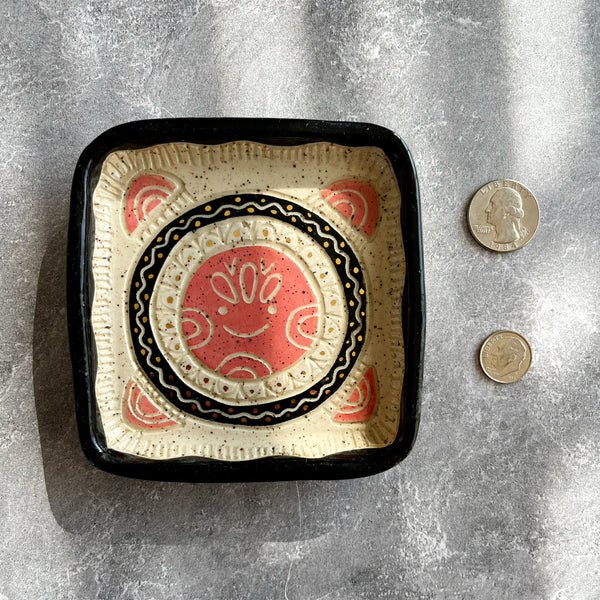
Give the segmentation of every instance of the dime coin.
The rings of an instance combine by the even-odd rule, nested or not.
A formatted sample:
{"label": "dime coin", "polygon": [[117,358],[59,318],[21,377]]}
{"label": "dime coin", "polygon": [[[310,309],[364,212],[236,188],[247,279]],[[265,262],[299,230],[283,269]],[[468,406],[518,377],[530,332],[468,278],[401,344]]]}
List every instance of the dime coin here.
{"label": "dime coin", "polygon": [[471,233],[480,244],[488,249],[500,252],[510,252],[522,247],[530,241],[536,231],[539,220],[539,208],[536,200],[532,193],[524,186],[518,182],[506,179],[500,179],[487,184],[477,191],[471,201],[468,211],[468,222]]}
{"label": "dime coin", "polygon": [[526,339],[514,331],[503,330],[494,333],[487,338],[482,345],[480,352],[480,363],[483,370],[490,379],[500,383],[511,383],[522,378],[528,372],[532,359],[532,354],[530,346]]}

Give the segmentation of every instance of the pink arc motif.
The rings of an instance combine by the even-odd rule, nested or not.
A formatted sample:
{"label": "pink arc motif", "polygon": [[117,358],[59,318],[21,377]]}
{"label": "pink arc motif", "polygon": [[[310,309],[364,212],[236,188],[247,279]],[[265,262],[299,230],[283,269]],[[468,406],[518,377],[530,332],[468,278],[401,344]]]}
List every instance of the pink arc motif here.
{"label": "pink arc motif", "polygon": [[362,231],[368,236],[372,236],[378,220],[378,197],[375,188],[368,183],[357,180],[343,179],[333,183],[327,188],[322,190],[323,198],[333,205],[336,209],[351,221],[355,227]]}
{"label": "pink arc motif", "polygon": [[175,180],[162,175],[151,173],[148,173],[137,176],[130,185],[127,195],[125,213],[125,218],[126,226],[131,234],[138,226],[142,222],[148,218],[149,213],[157,207],[172,194],[176,191],[178,185]]}
{"label": "pink arc motif", "polygon": [[263,377],[286,368],[302,357],[311,346],[316,338],[319,320],[317,299],[306,276],[295,262],[283,253],[268,246],[255,245],[238,247],[221,252],[207,259],[192,276],[185,295],[182,317],[182,329],[189,347],[199,360],[213,370],[234,378],[248,379]]}
{"label": "pink arc motif", "polygon": [[160,428],[175,425],[179,424],[170,418],[159,408],[142,392],[141,388],[132,381],[130,381],[127,391],[125,402],[125,412],[127,420],[134,425],[144,428]]}
{"label": "pink arc motif", "polygon": [[334,418],[336,421],[351,422],[356,422],[363,421],[369,418],[374,412],[377,399],[377,393],[374,370],[372,366],[367,369],[364,376]]}

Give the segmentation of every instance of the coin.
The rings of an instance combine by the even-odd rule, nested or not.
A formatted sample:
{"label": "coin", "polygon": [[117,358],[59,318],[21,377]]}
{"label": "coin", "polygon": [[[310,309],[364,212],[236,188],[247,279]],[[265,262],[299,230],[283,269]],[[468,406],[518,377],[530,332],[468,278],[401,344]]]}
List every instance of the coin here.
{"label": "coin", "polygon": [[532,357],[531,347],[525,338],[516,332],[507,330],[501,330],[492,334],[483,342],[480,352],[480,363],[483,370],[490,379],[500,383],[512,383],[522,378],[530,368]]}
{"label": "coin", "polygon": [[515,181],[507,179],[500,179],[491,182],[480,188],[472,198],[468,211],[468,222],[470,230],[475,239],[483,246],[489,249],[500,252],[510,252],[522,247],[530,241],[536,231],[539,220],[539,208],[536,200],[532,193],[523,185]]}

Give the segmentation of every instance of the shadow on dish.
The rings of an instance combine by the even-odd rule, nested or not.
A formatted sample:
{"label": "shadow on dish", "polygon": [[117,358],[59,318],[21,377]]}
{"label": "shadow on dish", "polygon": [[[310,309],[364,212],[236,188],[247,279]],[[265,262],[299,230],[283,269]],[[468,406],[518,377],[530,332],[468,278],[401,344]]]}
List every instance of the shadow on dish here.
{"label": "shadow on dish", "polygon": [[75,416],[73,384],[69,351],[66,308],[65,231],[51,240],[42,262],[38,284],[34,322],[33,354],[34,358],[34,389],[46,487],[52,512],[59,525],[70,533],[105,538],[112,543],[144,541],[159,544],[184,544],[217,536],[264,541],[286,541],[310,539],[328,532],[335,525],[330,517],[339,505],[351,503],[353,496],[359,495],[367,480],[341,481],[314,481],[235,484],[192,484],[135,480],[108,474],[87,463],[80,447]]}

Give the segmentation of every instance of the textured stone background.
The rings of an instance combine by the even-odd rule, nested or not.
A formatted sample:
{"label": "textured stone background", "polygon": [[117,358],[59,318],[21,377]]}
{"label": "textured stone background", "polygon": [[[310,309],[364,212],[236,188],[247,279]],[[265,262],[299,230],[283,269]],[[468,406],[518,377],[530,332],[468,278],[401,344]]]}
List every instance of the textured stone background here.
{"label": "textured stone background", "polygon": [[[599,6],[596,0],[462,0],[243,2],[4,0],[0,4],[0,384],[0,599],[225,599],[339,600],[370,599],[600,599],[600,264],[598,195],[599,151]],[[403,136],[413,153],[421,182],[428,300],[428,325],[421,433],[406,462],[382,475],[356,481],[229,485],[192,485],[124,480],[93,469],[83,458],[77,442],[66,334],[64,259],[70,180],[78,154],[88,142],[111,125],[135,119],[172,116],[268,116],[363,120],[385,125]],[[464,217],[470,196],[483,184],[500,176],[521,180],[538,196],[543,220],[532,244],[504,257],[481,249],[469,236]],[[535,363],[525,380],[509,386],[494,385],[480,373],[475,356],[484,336],[505,326],[524,333],[533,346]]]}

